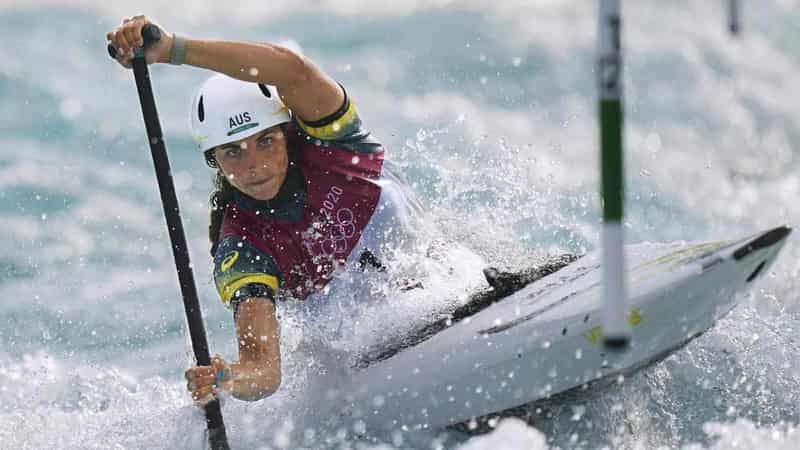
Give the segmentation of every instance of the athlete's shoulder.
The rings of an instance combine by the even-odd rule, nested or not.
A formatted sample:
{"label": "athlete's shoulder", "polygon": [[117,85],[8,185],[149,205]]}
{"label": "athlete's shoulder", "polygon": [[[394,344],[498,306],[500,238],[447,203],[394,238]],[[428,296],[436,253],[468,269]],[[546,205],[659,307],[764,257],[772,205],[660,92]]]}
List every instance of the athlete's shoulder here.
{"label": "athlete's shoulder", "polygon": [[309,141],[320,140],[334,146],[358,153],[374,153],[383,151],[383,146],[363,125],[361,118],[358,113],[355,103],[343,86],[344,100],[342,105],[337,111],[325,118],[313,122],[305,121],[293,115],[293,121],[299,133]]}
{"label": "athlete's shoulder", "polygon": [[271,256],[258,248],[245,238],[235,235],[229,235],[222,238],[216,251],[214,259],[214,280],[222,302],[229,308],[231,299],[239,288],[252,283],[265,285],[277,292],[282,280],[282,276],[277,265]]}

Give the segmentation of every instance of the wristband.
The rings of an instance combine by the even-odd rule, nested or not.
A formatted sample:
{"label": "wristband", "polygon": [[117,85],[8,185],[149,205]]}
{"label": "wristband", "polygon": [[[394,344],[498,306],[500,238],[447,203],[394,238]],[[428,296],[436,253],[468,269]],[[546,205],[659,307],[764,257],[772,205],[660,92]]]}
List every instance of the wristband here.
{"label": "wristband", "polygon": [[169,63],[175,65],[181,65],[185,62],[186,42],[184,38],[173,33],[173,40],[170,57]]}

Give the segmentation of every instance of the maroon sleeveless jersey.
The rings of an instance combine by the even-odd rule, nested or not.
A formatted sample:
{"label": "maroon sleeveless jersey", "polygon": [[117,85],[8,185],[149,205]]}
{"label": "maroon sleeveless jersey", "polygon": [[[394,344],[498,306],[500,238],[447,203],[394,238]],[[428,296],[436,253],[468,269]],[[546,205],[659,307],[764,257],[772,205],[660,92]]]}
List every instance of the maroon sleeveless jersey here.
{"label": "maroon sleeveless jersey", "polygon": [[[334,277],[334,272],[349,260],[371,219],[381,196],[381,177],[384,155],[383,147],[364,130],[352,104],[347,100],[338,118],[323,124],[305,124],[296,119],[288,129],[290,161],[286,179],[275,198],[268,201],[255,200],[238,191],[225,211],[215,262],[214,277],[221,299],[228,306],[236,290],[250,283],[264,284],[276,291],[280,290],[292,297],[302,299],[324,287]],[[377,262],[368,257],[367,261],[378,266]]]}

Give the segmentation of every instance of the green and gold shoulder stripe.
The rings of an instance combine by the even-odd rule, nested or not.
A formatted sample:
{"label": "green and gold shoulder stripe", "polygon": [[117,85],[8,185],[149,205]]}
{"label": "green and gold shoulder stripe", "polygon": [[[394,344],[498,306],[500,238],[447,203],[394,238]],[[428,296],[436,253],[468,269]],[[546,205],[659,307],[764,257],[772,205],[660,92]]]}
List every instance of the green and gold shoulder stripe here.
{"label": "green and gold shoulder stripe", "polygon": [[342,107],[334,113],[327,117],[316,121],[305,121],[295,115],[295,119],[300,128],[308,135],[323,140],[335,140],[347,137],[359,133],[361,126],[361,121],[355,105],[345,91],[345,98]]}

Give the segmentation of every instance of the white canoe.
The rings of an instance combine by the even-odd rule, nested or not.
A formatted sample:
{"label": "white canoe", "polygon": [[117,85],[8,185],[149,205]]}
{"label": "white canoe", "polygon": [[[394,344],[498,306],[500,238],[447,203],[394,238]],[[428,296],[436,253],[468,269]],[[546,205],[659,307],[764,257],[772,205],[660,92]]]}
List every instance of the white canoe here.
{"label": "white canoe", "polygon": [[791,230],[787,227],[779,227],[744,239],[696,244],[637,244],[626,248],[632,346],[625,353],[607,352],[602,345],[601,308],[602,299],[600,253],[592,252],[554,273],[538,280],[499,302],[390,357],[354,371],[349,385],[341,386],[337,399],[331,399],[339,419],[356,422],[363,430],[431,428],[446,426],[539,400],[658,361],[706,331],[733,308],[757,276],[766,272],[777,256]]}

